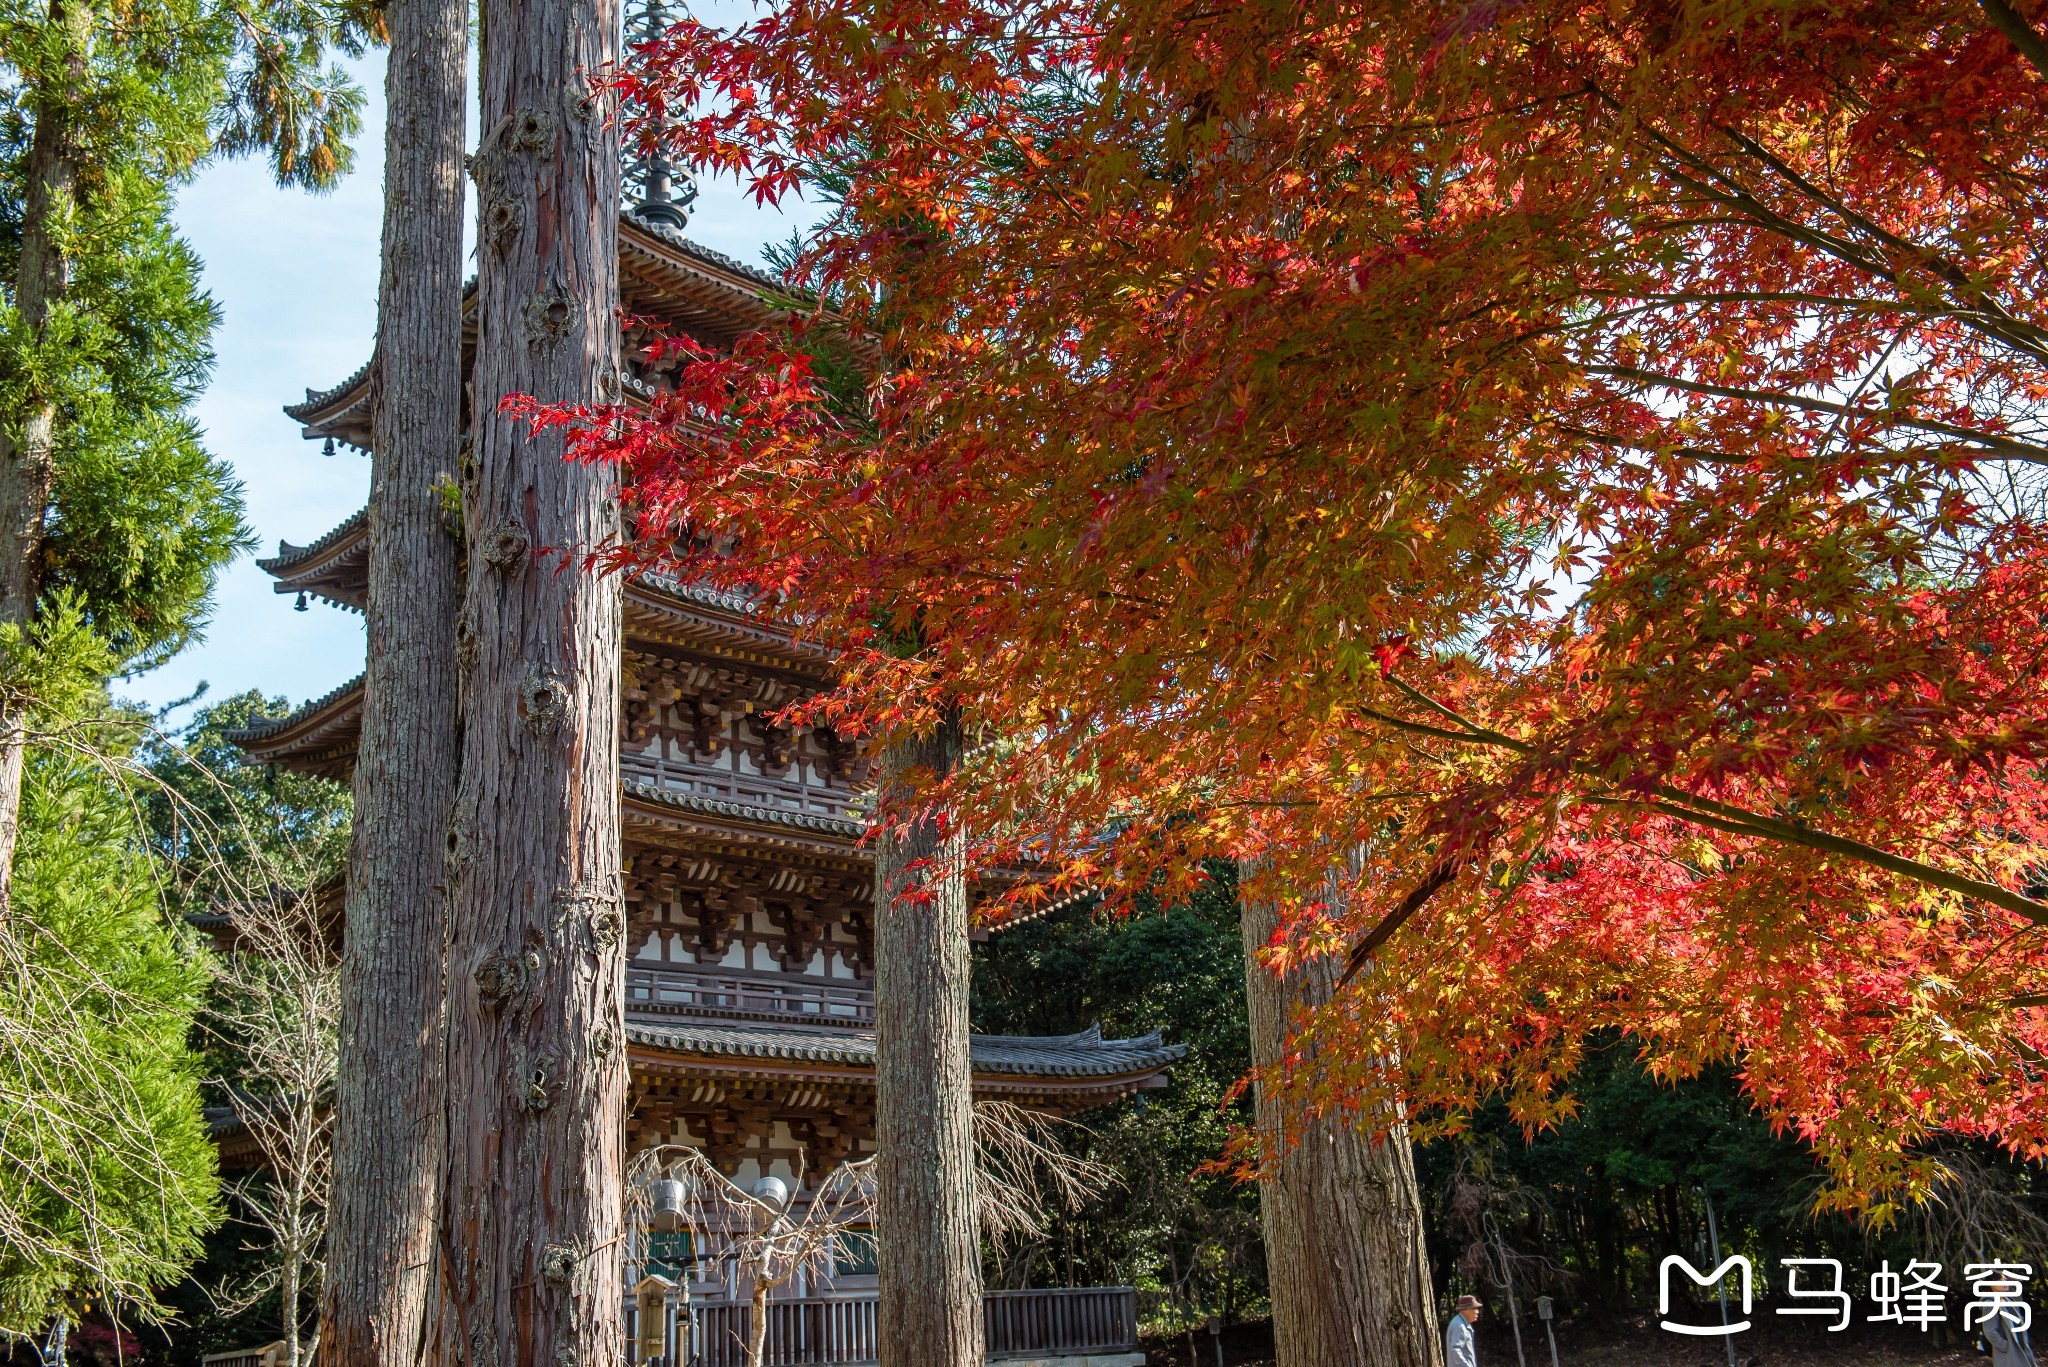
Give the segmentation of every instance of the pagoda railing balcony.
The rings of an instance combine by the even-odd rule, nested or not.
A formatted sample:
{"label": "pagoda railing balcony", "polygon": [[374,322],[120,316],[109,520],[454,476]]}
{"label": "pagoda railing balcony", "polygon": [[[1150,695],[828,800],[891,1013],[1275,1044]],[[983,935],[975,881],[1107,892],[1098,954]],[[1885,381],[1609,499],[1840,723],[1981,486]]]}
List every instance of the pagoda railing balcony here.
{"label": "pagoda railing balcony", "polygon": [[[983,1298],[988,1360],[1136,1353],[1138,1345],[1135,1290],[1127,1287],[988,1291]],[[867,1296],[790,1298],[770,1301],[763,1367],[861,1367],[878,1361],[876,1330],[877,1297]],[[689,1329],[674,1346],[680,1351],[672,1367],[744,1367],[752,1306],[737,1302],[690,1305],[686,1312]]]}
{"label": "pagoda railing balcony", "polygon": [[851,810],[861,806],[859,794],[765,776],[744,774],[687,761],[666,759],[658,754],[635,752],[621,755],[621,775],[626,781],[647,783],[675,792],[753,807],[796,812],[847,821]]}
{"label": "pagoda railing balcony", "polygon": [[673,1015],[757,1020],[814,1025],[868,1027],[874,1023],[873,990],[849,982],[798,975],[752,974],[706,968],[628,966],[626,977],[626,1011],[635,1015]]}

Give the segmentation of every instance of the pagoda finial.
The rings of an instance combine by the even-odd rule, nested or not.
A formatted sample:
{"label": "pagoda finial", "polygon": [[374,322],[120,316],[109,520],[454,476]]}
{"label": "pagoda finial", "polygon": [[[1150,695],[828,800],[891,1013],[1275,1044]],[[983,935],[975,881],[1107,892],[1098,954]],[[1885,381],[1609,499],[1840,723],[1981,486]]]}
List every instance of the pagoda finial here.
{"label": "pagoda finial", "polygon": [[[693,176],[670,165],[656,143],[643,151],[639,146],[626,150],[623,167],[625,183],[640,196],[631,210],[636,217],[656,225],[680,230],[687,226],[690,206],[697,197],[697,186]],[[633,42],[651,43],[661,38],[668,26],[666,0],[629,0],[629,31]]]}

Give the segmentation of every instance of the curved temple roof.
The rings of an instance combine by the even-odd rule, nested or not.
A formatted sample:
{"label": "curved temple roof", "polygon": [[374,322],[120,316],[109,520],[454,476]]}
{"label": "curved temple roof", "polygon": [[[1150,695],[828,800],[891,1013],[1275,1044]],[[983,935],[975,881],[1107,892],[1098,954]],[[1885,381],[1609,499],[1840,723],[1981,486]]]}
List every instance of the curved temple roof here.
{"label": "curved temple roof", "polygon": [[[621,308],[628,314],[662,315],[677,329],[712,343],[727,343],[785,313],[798,302],[796,294],[770,274],[695,243],[665,225],[638,216],[629,210],[621,215],[619,236]],[[337,441],[360,450],[368,450],[371,423],[369,383],[373,360],[339,383],[324,390],[307,389],[303,401],[285,406],[284,413],[300,423],[305,438]],[[465,352],[474,346],[474,280],[464,292]]]}
{"label": "curved temple roof", "polygon": [[[988,1094],[1009,1094],[1070,1110],[1099,1105],[1133,1092],[1166,1086],[1165,1070],[1185,1055],[1187,1046],[1165,1043],[1158,1032],[1130,1039],[1105,1039],[1098,1025],[1076,1034],[1046,1037],[974,1035],[969,1040],[976,1090]],[[875,1037],[871,1030],[805,1028],[791,1025],[747,1023],[654,1023],[628,1018],[626,1032],[636,1068],[647,1071],[686,1070],[693,1076],[709,1071],[728,1071],[737,1076],[769,1076],[785,1073],[814,1077],[825,1071],[858,1074],[871,1086],[875,1062]]]}

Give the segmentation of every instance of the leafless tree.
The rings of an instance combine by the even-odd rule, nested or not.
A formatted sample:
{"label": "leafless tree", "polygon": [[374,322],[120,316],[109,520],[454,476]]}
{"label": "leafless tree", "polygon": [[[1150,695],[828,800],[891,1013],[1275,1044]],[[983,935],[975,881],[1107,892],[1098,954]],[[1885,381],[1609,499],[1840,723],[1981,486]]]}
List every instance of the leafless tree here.
{"label": "leafless tree", "polygon": [[1956,1266],[1998,1258],[2016,1258],[2031,1249],[2048,1248],[2048,1224],[2029,1195],[2002,1178],[1998,1168],[1965,1149],[1955,1148],[1939,1154],[1940,1169],[1927,1199],[1912,1207],[1912,1217],[1921,1227],[1920,1245],[1933,1257]]}
{"label": "leafless tree", "polygon": [[993,1100],[974,1103],[976,1194],[982,1232],[999,1250],[1016,1243],[1042,1239],[1050,1234],[1055,1214],[1075,1212],[1122,1182],[1114,1168],[1074,1155],[1061,1142],[1062,1132],[1082,1130],[1076,1123]]}
{"label": "leafless tree", "polygon": [[763,1180],[752,1193],[740,1187],[699,1150],[686,1146],[661,1145],[636,1155],[629,1168],[627,1225],[641,1250],[655,1225],[654,1194],[662,1181],[681,1184],[680,1206],[690,1224],[718,1248],[712,1257],[751,1278],[751,1316],[745,1362],[751,1367],[763,1363],[770,1295],[804,1271],[829,1269],[835,1244],[856,1228],[872,1223],[874,1200],[874,1156],[840,1165],[824,1177],[806,1201],[802,1198],[806,1175],[801,1158],[791,1187]]}
{"label": "leafless tree", "polygon": [[[674,1197],[686,1221],[717,1249],[709,1258],[749,1275],[751,1308],[746,1367],[760,1367],[764,1360],[770,1296],[802,1273],[828,1271],[838,1243],[873,1224],[877,1190],[876,1155],[840,1165],[824,1176],[805,1198],[806,1170],[800,1156],[793,1185],[759,1183],[751,1193],[720,1171],[700,1150],[684,1145],[660,1145],[636,1154],[628,1169],[626,1224],[642,1257],[655,1226],[657,1186],[665,1181],[681,1184]],[[1045,1237],[1057,1211],[1078,1209],[1119,1181],[1112,1169],[1071,1154],[1059,1141],[1060,1129],[1071,1124],[1003,1102],[985,1101],[974,1104],[975,1185],[981,1229],[996,1245]]]}
{"label": "leafless tree", "polygon": [[254,1143],[260,1165],[231,1188],[247,1219],[266,1234],[271,1257],[265,1269],[238,1287],[223,1287],[214,1300],[225,1313],[238,1313],[277,1291],[290,1367],[310,1362],[318,1348],[318,1329],[306,1330],[307,1317],[317,1309],[332,1159],[331,1105],[337,1065],[336,1025],[339,1009],[338,959],[325,935],[311,894],[254,900],[230,911],[235,948],[220,960],[215,1027],[241,1056],[241,1074],[226,1085],[236,1118]]}

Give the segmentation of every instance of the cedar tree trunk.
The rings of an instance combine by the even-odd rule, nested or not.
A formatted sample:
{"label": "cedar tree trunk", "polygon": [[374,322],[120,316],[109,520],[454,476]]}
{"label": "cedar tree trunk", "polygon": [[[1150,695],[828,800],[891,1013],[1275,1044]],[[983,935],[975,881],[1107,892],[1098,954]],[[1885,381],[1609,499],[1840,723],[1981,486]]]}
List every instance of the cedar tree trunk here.
{"label": "cedar tree trunk", "polygon": [[899,831],[907,807],[922,801],[909,791],[918,780],[945,774],[959,761],[962,740],[957,724],[946,724],[931,737],[898,747],[883,757],[882,831],[877,842],[875,953],[879,1282],[878,1330],[880,1367],[979,1367],[985,1355],[975,1174],[968,1012],[971,976],[963,840],[940,813],[920,812]]}
{"label": "cedar tree trunk", "polygon": [[460,751],[455,625],[461,592],[458,544],[438,486],[454,487],[463,414],[461,327],[466,0],[391,0],[384,12],[389,31],[384,221],[377,352],[373,374],[373,455],[369,509],[368,657],[347,886],[333,1179],[322,1314],[327,1360],[363,1367],[407,1367],[418,1359],[442,1149],[444,970],[448,894],[445,861]]}
{"label": "cedar tree trunk", "polygon": [[619,515],[612,469],[564,460],[558,434],[535,435],[499,407],[508,395],[559,405],[615,401],[619,394],[616,239],[620,189],[619,140],[589,82],[618,56],[620,19],[615,0],[483,0],[480,78],[478,350],[472,374],[473,473],[464,502],[470,549],[458,657],[464,666],[462,767],[450,853],[447,1166],[443,1186],[434,1360],[483,1367],[597,1367],[622,1360],[621,1201],[626,1083],[623,1017],[624,921],[618,868],[620,583],[576,558],[617,536]]}
{"label": "cedar tree trunk", "polygon": [[[1272,1304],[1278,1367],[1442,1367],[1424,1246],[1421,1202],[1405,1127],[1397,1125],[1382,1143],[1341,1117],[1303,1116],[1259,1086],[1256,1099],[1259,1129],[1268,1143],[1272,1169],[1260,1181],[1261,1212]],[[1242,916],[1253,1065],[1262,1070],[1281,1058],[1290,1021],[1296,1011],[1328,1000],[1342,971],[1342,958],[1313,960],[1282,980],[1256,961],[1257,952],[1268,944],[1279,923],[1272,908],[1246,899]]]}
{"label": "cedar tree trunk", "polygon": [[[70,270],[61,235],[75,196],[80,157],[79,108],[93,34],[94,11],[88,0],[50,0],[50,27],[64,45],[66,75],[55,87],[38,85],[26,100],[33,123],[26,167],[15,304],[22,322],[39,343],[44,341],[52,310],[67,294]],[[54,397],[31,386],[19,415],[19,442],[0,434],[0,622],[26,627],[32,622],[41,588],[44,523],[55,480],[56,403]],[[9,907],[25,762],[27,711],[23,698],[0,698],[0,916]]]}

